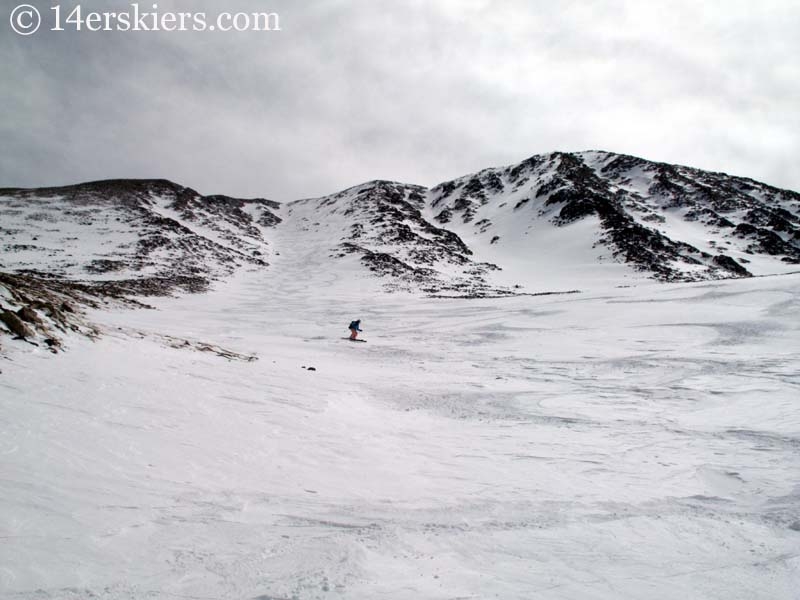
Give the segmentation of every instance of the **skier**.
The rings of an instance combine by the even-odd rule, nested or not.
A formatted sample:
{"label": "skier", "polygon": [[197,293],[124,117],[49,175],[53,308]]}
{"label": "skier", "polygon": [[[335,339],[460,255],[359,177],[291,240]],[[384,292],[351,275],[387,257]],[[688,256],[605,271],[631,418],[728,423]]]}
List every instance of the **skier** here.
{"label": "skier", "polygon": [[349,340],[356,340],[358,332],[361,332],[360,325],[360,320],[355,320],[350,323],[349,327],[351,334]]}

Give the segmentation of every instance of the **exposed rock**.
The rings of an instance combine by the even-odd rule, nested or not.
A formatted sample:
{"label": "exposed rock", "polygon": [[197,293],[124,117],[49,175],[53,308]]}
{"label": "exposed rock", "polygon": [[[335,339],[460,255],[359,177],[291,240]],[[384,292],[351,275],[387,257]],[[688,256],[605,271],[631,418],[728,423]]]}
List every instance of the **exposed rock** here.
{"label": "exposed rock", "polygon": [[[500,267],[476,259],[472,249],[493,246],[489,255],[502,257],[503,250],[527,251],[510,232],[534,239],[539,220],[562,228],[590,220],[593,228],[588,245],[595,244],[600,261],[618,261],[662,281],[687,281],[758,274],[764,260],[748,262],[743,253],[770,259],[774,263],[800,264],[800,195],[743,178],[599,151],[578,153],[560,152],[533,156],[513,166],[486,169],[430,188],[376,180],[326,197],[283,205],[262,198],[242,199],[221,195],[204,196],[189,188],[163,180],[109,180],[59,188],[0,190],[0,217],[6,270],[52,283],[70,302],[30,297],[18,303],[40,313],[46,327],[68,328],[71,314],[79,318],[80,307],[137,297],[202,292],[239,269],[267,269],[269,257],[275,254],[270,233],[301,202],[313,207],[300,230],[313,231],[325,226],[326,216],[345,215],[348,223],[327,248],[335,259],[356,255],[367,270],[387,279],[387,289],[415,289],[438,294],[449,292],[471,297],[518,292],[492,285],[490,273]],[[680,220],[704,234],[682,239]],[[93,245],[83,245],[84,233],[102,241]],[[58,233],[61,223],[69,224],[69,233]]]}
{"label": "exposed rock", "polygon": [[22,321],[18,315],[11,311],[3,309],[0,313],[0,320],[12,333],[20,338],[25,339],[33,337],[34,335],[33,331]]}
{"label": "exposed rock", "polygon": [[25,306],[17,311],[17,315],[21,320],[34,325],[40,326],[42,325],[42,321],[34,310],[27,306]]}
{"label": "exposed rock", "polygon": [[[778,262],[800,264],[800,194],[775,188],[747,179],[680,166],[651,162],[640,158],[598,151],[579,153],[558,152],[536,156],[504,169],[491,169],[438,185],[431,190],[431,203],[448,222],[469,221],[486,222],[481,216],[491,216],[491,223],[499,221],[499,211],[507,205],[515,212],[514,221],[530,219],[532,224],[541,218],[563,227],[594,216],[600,220],[599,245],[609,248],[612,258],[663,281],[687,281],[752,275],[742,264],[741,253],[775,256]],[[708,231],[709,243],[700,245],[695,239],[690,243],[679,239],[681,228],[674,225],[676,219],[682,219]],[[489,235],[489,244],[506,232],[484,223],[478,233]],[[721,239],[728,247],[723,255],[714,249]],[[499,184],[487,185],[490,178],[499,180]]]}
{"label": "exposed rock", "polygon": [[96,327],[86,321],[79,307],[88,307],[97,308],[107,301],[122,306],[139,307],[146,306],[136,301],[104,298],[93,288],[52,276],[44,277],[28,274],[12,274],[0,272],[0,290],[7,299],[6,303],[22,307],[14,310],[2,309],[2,321],[16,335],[27,339],[37,339],[43,341],[53,352],[57,352],[62,346],[60,335],[67,333],[73,333],[95,339],[99,333]]}
{"label": "exposed rock", "polygon": [[[36,243],[7,243],[4,268],[21,273],[27,269],[31,254],[40,257],[39,264],[47,264],[50,273],[90,286],[102,287],[101,295],[168,295],[176,291],[204,291],[214,279],[227,276],[242,266],[259,268],[268,266],[263,257],[270,244],[264,233],[282,221],[274,212],[281,205],[264,199],[240,199],[217,195],[204,197],[191,189],[163,180],[108,180],[58,188],[0,190],[0,220],[24,224],[15,231],[32,233],[40,241]],[[87,252],[83,241],[86,236],[103,239],[100,249]],[[58,234],[56,224],[66,224],[75,235]],[[15,254],[25,251],[25,262],[15,260]]]}
{"label": "exposed rock", "polygon": [[52,349],[57,349],[61,347],[61,342],[58,340],[54,338],[47,338],[45,339],[44,340],[45,344]]}
{"label": "exposed rock", "polygon": [[713,263],[727,270],[735,275],[743,277],[749,277],[753,275],[743,266],[742,266],[732,258],[726,255],[719,254],[713,258]]}

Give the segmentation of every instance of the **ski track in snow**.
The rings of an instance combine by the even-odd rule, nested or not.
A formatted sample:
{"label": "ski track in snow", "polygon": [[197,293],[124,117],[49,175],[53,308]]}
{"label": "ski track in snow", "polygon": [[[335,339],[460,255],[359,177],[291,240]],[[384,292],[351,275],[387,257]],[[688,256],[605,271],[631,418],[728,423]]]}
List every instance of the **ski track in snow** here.
{"label": "ski track in snow", "polygon": [[[312,248],[297,247],[284,228],[274,246],[282,250],[266,273],[244,272],[210,294],[156,300],[159,310],[94,314],[107,333],[98,343],[71,338],[68,353],[58,356],[15,349],[0,374],[0,597],[17,600],[159,598],[235,598],[267,600],[347,598],[506,598],[793,599],[800,588],[800,380],[798,376],[800,276],[790,276],[699,284],[651,285],[562,296],[472,300],[438,300],[380,293],[376,280],[343,270],[321,271]],[[166,346],[132,331],[172,335],[260,356],[247,364]],[[369,344],[350,344],[340,339],[353,317],[361,317]]]}

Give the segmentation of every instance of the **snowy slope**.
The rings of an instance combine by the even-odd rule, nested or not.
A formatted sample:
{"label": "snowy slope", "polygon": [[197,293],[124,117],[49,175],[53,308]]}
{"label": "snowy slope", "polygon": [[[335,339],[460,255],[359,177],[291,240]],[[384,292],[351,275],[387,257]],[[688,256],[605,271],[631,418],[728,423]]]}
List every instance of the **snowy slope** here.
{"label": "snowy slope", "polygon": [[[242,598],[247,600],[529,598],[794,600],[800,587],[800,378],[800,275],[796,264],[798,197],[754,182],[606,153],[540,155],[509,168],[492,169],[431,188],[382,181],[370,182],[333,195],[284,204],[201,195],[170,182],[102,182],[52,190],[0,190],[0,322],[0,598],[16,600]],[[361,318],[365,345],[342,340],[352,318]],[[523,295],[574,290],[570,295]],[[29,333],[7,335],[22,324]]]}
{"label": "snowy slope", "polygon": [[[571,598],[681,600],[685,598],[792,600],[800,586],[800,418],[797,410],[800,276],[757,278],[712,283],[647,285],[591,295],[442,300],[383,293],[337,280],[300,248],[261,272],[243,273],[208,294],[153,299],[158,311],[94,311],[90,316],[104,332],[98,341],[70,338],[67,352],[57,357],[25,347],[3,362],[0,380],[0,538],[0,597],[16,600],[167,598],[326,599]],[[350,318],[360,315],[368,344],[341,341]],[[229,361],[202,349],[211,343],[235,353]]]}
{"label": "snowy slope", "polygon": [[[483,259],[506,267],[513,277],[531,284],[563,275],[574,280],[571,269],[587,271],[583,267],[597,265],[597,280],[636,278],[631,269],[668,281],[712,279],[797,271],[800,260],[800,195],[745,179],[605,152],[559,153],[534,156],[516,165],[486,170],[435,186],[430,193],[428,217],[454,231]],[[626,264],[627,270],[613,267]]]}
{"label": "snowy slope", "polygon": [[557,153],[532,157],[516,165],[485,170],[428,188],[394,182],[372,181],[329,196],[287,203],[199,195],[190,189],[165,181],[110,181],[44,190],[0,190],[3,243],[2,266],[5,271],[38,270],[120,291],[148,294],[169,292],[169,288],[200,289],[242,266],[264,269],[280,250],[274,240],[287,237],[331,258],[328,268],[380,276],[386,290],[417,290],[440,295],[482,296],[561,291],[607,284],[628,285],[649,277],[664,281],[691,281],[795,272],[800,266],[800,195],[741,178],[605,152]]}
{"label": "snowy slope", "polygon": [[162,180],[110,180],[67,187],[30,190],[0,189],[0,226],[4,239],[0,261],[2,270],[18,272],[36,271],[90,284],[110,283],[104,287],[126,292],[162,295],[177,287],[190,291],[204,289],[211,281],[229,275],[240,266],[266,266],[271,249],[265,232],[280,221],[273,212],[279,205],[266,200],[244,200],[218,196],[201,196],[193,190]]}
{"label": "snowy slope", "polygon": [[423,218],[427,190],[423,187],[385,181],[373,181],[327,197],[296,201],[288,205],[287,220],[298,222],[303,233],[302,244],[313,244],[332,258],[331,268],[339,268],[344,264],[353,265],[355,261],[374,275],[388,279],[385,289],[390,291],[405,290],[420,290],[424,292],[458,292],[464,294],[482,294],[501,291],[489,289],[485,275],[500,269],[496,265],[475,262],[472,257],[472,250],[454,233]]}
{"label": "snowy slope", "polygon": [[746,179],[598,151],[539,155],[508,167],[488,169],[425,189],[419,186],[383,181],[369,182],[330,196],[290,203],[287,218],[300,218],[308,239],[336,258],[356,256],[367,269],[390,279],[388,289],[419,289],[432,293],[474,296],[568,290],[578,287],[633,284],[649,277],[664,281],[689,281],[796,272],[800,269],[800,195]]}

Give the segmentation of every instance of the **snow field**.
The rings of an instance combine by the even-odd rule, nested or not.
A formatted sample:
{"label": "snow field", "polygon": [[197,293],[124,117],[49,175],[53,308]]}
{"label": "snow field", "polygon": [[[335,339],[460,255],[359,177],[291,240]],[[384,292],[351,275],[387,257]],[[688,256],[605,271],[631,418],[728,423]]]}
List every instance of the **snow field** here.
{"label": "snow field", "polygon": [[[798,276],[707,283],[595,289],[577,295],[476,300],[437,300],[377,293],[377,283],[344,270],[323,270],[313,260],[314,250],[278,240],[282,251],[269,273],[242,273],[210,294],[155,300],[159,310],[94,314],[107,335],[97,343],[70,338],[68,352],[57,357],[15,346],[0,375],[0,538],[0,596],[11,598],[513,598],[794,598],[800,586],[800,461]],[[228,361],[209,353],[169,348],[153,335],[174,335],[260,356],[257,362]],[[360,316],[368,344],[342,342],[349,320]]]}

